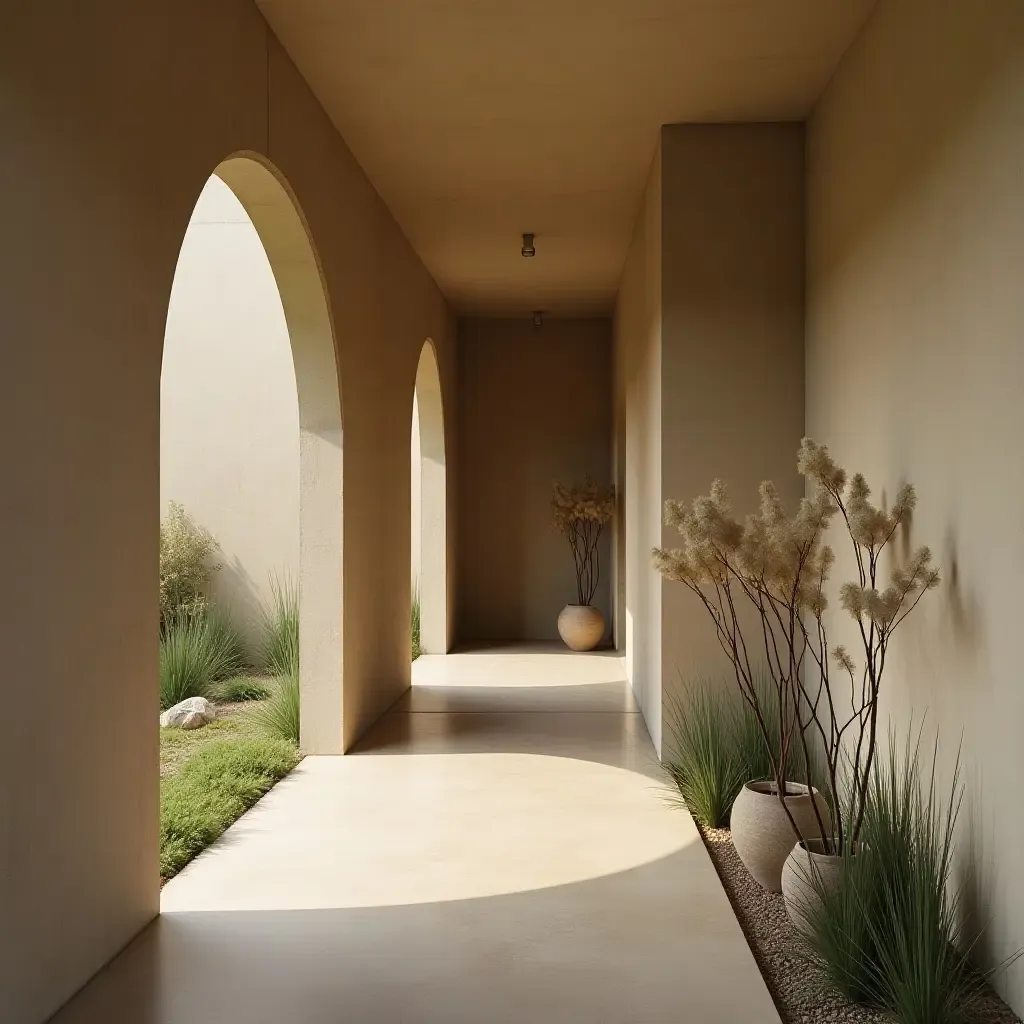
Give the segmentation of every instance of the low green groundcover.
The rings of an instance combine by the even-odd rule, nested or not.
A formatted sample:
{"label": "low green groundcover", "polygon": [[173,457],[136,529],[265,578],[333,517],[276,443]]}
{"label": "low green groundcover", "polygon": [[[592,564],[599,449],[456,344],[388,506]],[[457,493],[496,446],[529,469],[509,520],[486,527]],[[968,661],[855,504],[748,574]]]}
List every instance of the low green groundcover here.
{"label": "low green groundcover", "polygon": [[160,865],[161,876],[166,879],[171,877],[224,832],[226,828],[295,767],[301,758],[295,746],[282,740],[265,738],[245,738],[219,741],[200,749],[173,775],[161,780]]}

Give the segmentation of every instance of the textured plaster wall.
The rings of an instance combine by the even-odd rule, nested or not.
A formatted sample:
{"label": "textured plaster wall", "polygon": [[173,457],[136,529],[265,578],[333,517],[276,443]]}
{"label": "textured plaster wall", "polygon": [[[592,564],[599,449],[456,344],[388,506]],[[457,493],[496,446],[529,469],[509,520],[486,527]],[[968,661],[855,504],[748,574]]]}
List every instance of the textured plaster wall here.
{"label": "textured plaster wall", "polygon": [[270,576],[297,581],[299,573],[299,410],[289,333],[273,273],[257,232],[240,201],[222,180],[213,176],[203,189],[185,235],[170,297],[161,376],[160,437],[161,511],[174,500],[217,539],[219,568],[212,578],[212,597],[218,606],[228,610],[257,653],[261,606],[271,599]]}
{"label": "textured plaster wall", "polygon": [[343,495],[344,712],[328,725],[338,747],[350,744],[409,684],[410,413],[417,360],[427,336],[437,343],[443,387],[454,381],[454,331],[445,302],[343,142],[249,0],[134,3],[112,0],[101,5],[25,5],[5,10],[0,45],[0,118],[6,138],[0,172],[0,219],[11,244],[0,248],[0,439],[4,486],[0,509],[5,584],[0,626],[5,704],[18,706],[19,724],[0,746],[0,771],[18,784],[0,787],[0,1019],[16,1024],[43,1020],[157,912],[157,532],[159,517],[159,409],[162,342],[176,260],[195,202],[214,167],[232,153],[248,151],[268,156],[295,193],[319,256],[335,328],[344,425]]}
{"label": "textured plaster wall", "polygon": [[[794,509],[803,492],[795,461],[803,429],[804,209],[804,131],[799,124],[671,125],[662,130],[662,242],[661,483],[663,497],[688,501],[707,492],[716,477],[729,487],[735,513],[741,517],[757,507],[759,482],[771,478],[787,506]],[[666,693],[703,675],[718,675],[728,667],[707,612],[694,595],[679,583],[663,583],[662,686]],[[663,544],[673,547],[679,538],[674,529],[663,527]]]}
{"label": "textured plaster wall", "polygon": [[[809,122],[807,429],[851,470],[862,470],[883,502],[907,479],[916,485],[919,502],[907,543],[931,545],[945,577],[940,591],[928,595],[894,640],[886,673],[883,715],[904,735],[911,721],[941,735],[940,754],[947,777],[961,737],[966,792],[957,881],[967,881],[967,902],[990,927],[977,952],[991,965],[1024,945],[1024,880],[1020,868],[1024,834],[1021,659],[1019,642],[1021,577],[1024,572],[1024,464],[1020,455],[1024,426],[1024,6],[1015,0],[976,3],[882,0]],[[995,981],[1019,1013],[1024,1010],[1024,969],[1019,964]],[[841,547],[836,580],[850,578],[851,561]]]}
{"label": "textured plaster wall", "polygon": [[661,747],[661,581],[650,569],[650,549],[659,543],[661,528],[661,447],[662,271],[661,250],[662,164],[660,142],[648,177],[618,293],[615,315],[615,406],[616,474],[620,515],[616,525],[616,583],[620,598],[617,644],[626,657],[627,675],[657,750]]}
{"label": "textured plaster wall", "polygon": [[[576,600],[575,574],[569,545],[550,525],[549,504],[552,481],[582,479],[588,472],[601,484],[611,483],[612,413],[612,361],[611,328],[609,320],[546,320],[542,328],[533,328],[531,320],[480,320],[462,321],[459,342],[459,462],[462,484],[458,491],[458,555],[459,595],[457,635],[459,640],[558,639],[556,619],[563,606]],[[610,532],[601,541],[602,579],[594,601],[611,624]]]}
{"label": "textured plaster wall", "polygon": [[761,480],[774,479],[784,500],[794,506],[802,493],[795,465],[803,424],[803,128],[797,124],[758,125],[677,125],[664,128],[637,222],[618,297],[616,322],[618,438],[626,455],[616,469],[624,494],[624,526],[619,554],[626,591],[625,648],[629,677],[657,749],[663,748],[662,697],[683,682],[724,671],[726,664],[703,606],[679,584],[665,582],[651,569],[650,549],[657,544],[674,545],[678,536],[661,525],[664,499],[692,500],[719,477],[730,487],[736,511],[742,515],[756,505]]}

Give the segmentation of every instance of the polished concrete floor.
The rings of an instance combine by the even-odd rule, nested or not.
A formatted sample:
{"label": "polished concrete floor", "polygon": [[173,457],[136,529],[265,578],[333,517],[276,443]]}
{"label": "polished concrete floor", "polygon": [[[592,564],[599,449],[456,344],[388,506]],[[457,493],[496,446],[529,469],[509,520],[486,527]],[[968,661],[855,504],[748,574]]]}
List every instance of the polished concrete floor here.
{"label": "polished concrete floor", "polygon": [[349,757],[310,757],[163,890],[162,916],[55,1018],[61,1024],[561,1024],[761,1024],[779,1019],[689,815],[670,806],[657,774],[654,751],[624,678],[620,659],[610,655],[575,655],[552,648],[508,648],[421,659],[415,666],[415,685]]}

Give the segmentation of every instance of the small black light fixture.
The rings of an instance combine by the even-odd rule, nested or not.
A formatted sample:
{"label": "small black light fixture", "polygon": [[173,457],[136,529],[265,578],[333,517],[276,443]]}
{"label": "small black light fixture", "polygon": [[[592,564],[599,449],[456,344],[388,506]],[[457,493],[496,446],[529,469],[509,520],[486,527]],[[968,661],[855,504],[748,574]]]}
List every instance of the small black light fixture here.
{"label": "small black light fixture", "polygon": [[543,311],[533,311],[533,325],[536,329],[542,327],[543,323]]}
{"label": "small black light fixture", "polygon": [[523,233],[522,237],[523,241],[521,251],[521,255],[525,258],[533,258],[536,254],[536,249],[534,243],[534,233]]}

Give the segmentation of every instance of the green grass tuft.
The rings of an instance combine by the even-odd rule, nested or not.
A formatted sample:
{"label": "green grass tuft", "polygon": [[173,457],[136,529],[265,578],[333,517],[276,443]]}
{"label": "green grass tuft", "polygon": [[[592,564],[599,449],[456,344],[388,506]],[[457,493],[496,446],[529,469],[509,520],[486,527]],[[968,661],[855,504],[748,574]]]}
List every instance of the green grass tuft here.
{"label": "green grass tuft", "polygon": [[672,738],[669,755],[663,762],[663,770],[676,787],[684,804],[698,821],[709,827],[723,827],[728,823],[731,806],[744,783],[749,777],[744,758],[736,743],[737,719],[735,707],[721,687],[702,681],[691,686],[683,697],[671,696],[667,702],[667,718]]}
{"label": "green grass tuft", "polygon": [[208,627],[218,646],[224,653],[223,675],[217,677],[216,681],[243,674],[250,665],[250,660],[245,638],[230,614],[214,605],[208,605],[205,612]]}
{"label": "green grass tuft", "polygon": [[963,930],[959,890],[952,883],[954,833],[963,792],[958,759],[946,793],[940,795],[936,775],[936,745],[927,774],[919,765],[920,741],[908,737],[901,756],[891,736],[888,753],[875,761],[861,842],[862,852],[848,857],[839,887],[831,892],[817,885],[819,899],[807,909],[812,954],[832,982],[849,998],[886,1010],[905,1024],[951,1024],[964,1018],[985,982],[968,961],[972,943]]}
{"label": "green grass tuft", "polygon": [[411,610],[411,655],[413,662],[422,655],[421,640],[421,604],[418,589],[413,592]]}
{"label": "green grass tuft", "polygon": [[172,776],[161,781],[160,852],[161,877],[170,878],[222,834],[225,829],[295,767],[301,757],[293,746],[280,740],[262,739],[227,740],[212,744],[198,751]]}
{"label": "green grass tuft", "polygon": [[[684,686],[682,696],[670,696],[666,702],[666,720],[668,727],[668,753],[662,764],[663,771],[675,786],[684,804],[699,822],[709,827],[727,827],[732,804],[745,782],[766,779],[773,777],[772,760],[753,711],[740,694],[731,678],[717,680],[699,680]],[[763,717],[778,758],[778,702],[766,674],[756,679]],[[795,747],[791,747],[787,777],[790,781],[804,781],[803,758]]]}
{"label": "green grass tuft", "polygon": [[297,675],[299,666],[299,593],[297,585],[289,578],[281,579],[274,576],[271,580],[271,602],[263,611],[260,625],[261,637],[261,651],[264,667],[269,674],[277,676]]}
{"label": "green grass tuft", "polygon": [[236,675],[220,681],[212,687],[212,697],[218,701],[225,703],[234,703],[248,701],[259,701],[268,698],[272,692],[273,681],[265,677],[241,675]]}
{"label": "green grass tuft", "polygon": [[166,709],[189,697],[208,696],[214,680],[223,678],[228,673],[232,655],[230,644],[224,634],[212,629],[206,616],[201,612],[178,612],[167,620],[159,646],[160,705],[162,709]]}
{"label": "green grass tuft", "polygon": [[269,697],[258,704],[253,710],[253,721],[269,736],[295,744],[299,743],[300,713],[300,688],[298,671],[279,678],[273,683]]}

